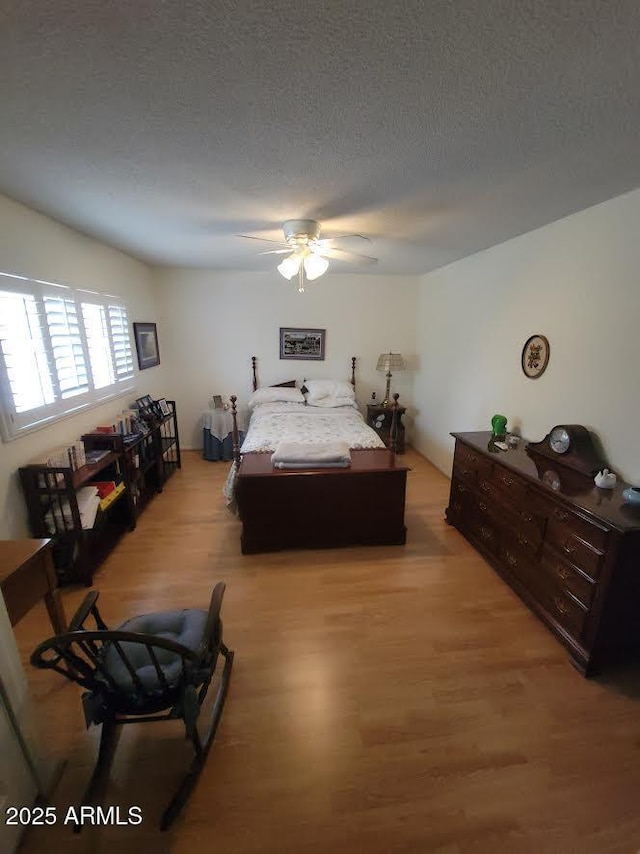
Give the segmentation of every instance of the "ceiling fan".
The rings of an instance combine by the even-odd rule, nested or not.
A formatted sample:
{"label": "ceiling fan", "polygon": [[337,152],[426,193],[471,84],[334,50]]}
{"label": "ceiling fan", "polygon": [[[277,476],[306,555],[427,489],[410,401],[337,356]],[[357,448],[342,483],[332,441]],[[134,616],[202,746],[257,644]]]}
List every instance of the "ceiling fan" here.
{"label": "ceiling fan", "polygon": [[275,244],[283,248],[262,251],[259,255],[282,254],[286,256],[277,267],[282,276],[289,280],[298,275],[298,292],[304,292],[305,278],[312,281],[324,274],[328,268],[330,259],[376,263],[377,259],[370,256],[363,255],[336,247],[333,241],[348,238],[358,238],[370,242],[368,238],[360,234],[343,234],[328,238],[320,239],[321,227],[317,220],[287,220],[283,224],[284,241],[277,241],[246,235],[238,236]]}

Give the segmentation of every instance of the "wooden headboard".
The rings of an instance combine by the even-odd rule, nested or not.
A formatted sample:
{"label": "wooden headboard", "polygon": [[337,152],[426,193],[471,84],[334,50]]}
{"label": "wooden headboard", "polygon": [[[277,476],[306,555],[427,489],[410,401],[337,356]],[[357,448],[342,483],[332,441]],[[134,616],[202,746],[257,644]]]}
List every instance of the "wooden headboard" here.
{"label": "wooden headboard", "polygon": [[[253,391],[258,390],[257,367],[257,357],[253,356],[252,358]],[[356,356],[351,357],[351,375],[350,382],[355,391],[356,384],[355,377]],[[270,387],[281,388],[294,388],[296,385],[296,380],[289,380],[291,381],[282,382],[277,384],[274,384]]]}

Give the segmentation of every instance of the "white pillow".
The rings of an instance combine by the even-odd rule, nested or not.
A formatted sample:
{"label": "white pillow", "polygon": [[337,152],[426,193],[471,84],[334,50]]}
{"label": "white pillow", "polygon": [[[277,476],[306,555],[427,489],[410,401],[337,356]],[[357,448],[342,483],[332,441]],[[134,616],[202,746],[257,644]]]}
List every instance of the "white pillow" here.
{"label": "white pillow", "polygon": [[344,381],[334,380],[306,380],[304,385],[307,391],[307,401],[316,400],[329,397],[340,398],[344,398],[351,400],[355,400],[355,392],[352,385]]}
{"label": "white pillow", "polygon": [[266,387],[256,390],[250,397],[247,404],[250,410],[260,404],[278,402],[305,403],[305,399],[300,389],[288,387]]}
{"label": "white pillow", "polygon": [[314,398],[307,398],[307,405],[310,407],[337,408],[339,407],[346,408],[357,408],[357,404],[356,402],[345,397],[340,397],[330,396],[332,397]]}

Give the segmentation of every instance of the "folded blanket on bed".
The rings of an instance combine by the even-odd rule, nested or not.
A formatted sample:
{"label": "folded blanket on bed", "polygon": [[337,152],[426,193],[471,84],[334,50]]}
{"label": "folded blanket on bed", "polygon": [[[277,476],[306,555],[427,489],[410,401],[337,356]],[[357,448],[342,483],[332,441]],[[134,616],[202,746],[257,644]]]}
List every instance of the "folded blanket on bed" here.
{"label": "folded blanket on bed", "polygon": [[280,463],[295,464],[304,464],[306,468],[320,463],[327,464],[350,463],[350,450],[347,442],[337,440],[311,444],[287,441],[279,442],[271,458],[272,463],[276,465]]}
{"label": "folded blanket on bed", "polygon": [[284,469],[307,469],[311,468],[316,469],[323,468],[350,467],[350,460],[340,460],[342,461],[328,462],[308,462],[304,463],[286,462],[274,462],[273,464],[275,468]]}

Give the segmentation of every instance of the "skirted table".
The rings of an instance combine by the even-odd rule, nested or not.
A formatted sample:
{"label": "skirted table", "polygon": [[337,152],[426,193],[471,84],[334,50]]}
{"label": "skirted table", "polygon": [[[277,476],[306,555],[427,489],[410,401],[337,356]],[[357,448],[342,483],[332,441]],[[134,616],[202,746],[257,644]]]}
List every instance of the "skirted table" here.
{"label": "skirted table", "polygon": [[[204,411],[202,416],[203,436],[203,458],[210,461],[232,460],[233,444],[232,430],[233,424],[231,409],[210,409]],[[237,411],[237,419],[240,445],[242,443],[246,429],[246,414],[241,411]]]}

